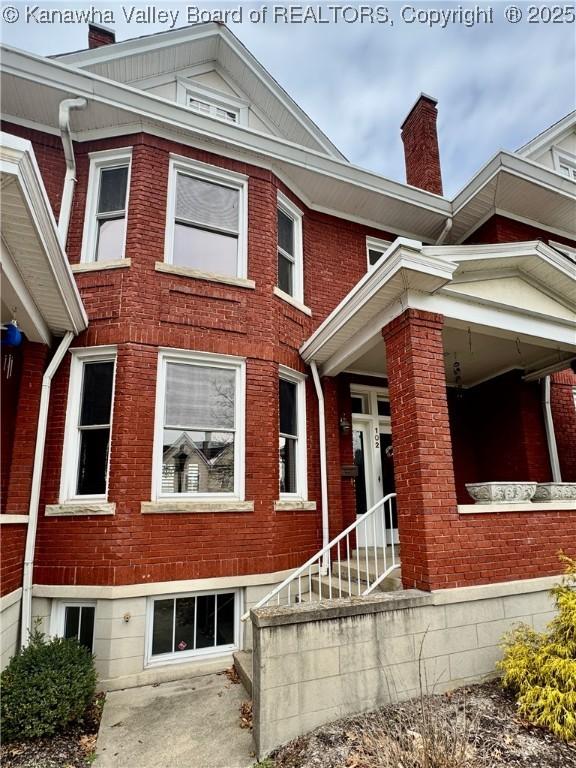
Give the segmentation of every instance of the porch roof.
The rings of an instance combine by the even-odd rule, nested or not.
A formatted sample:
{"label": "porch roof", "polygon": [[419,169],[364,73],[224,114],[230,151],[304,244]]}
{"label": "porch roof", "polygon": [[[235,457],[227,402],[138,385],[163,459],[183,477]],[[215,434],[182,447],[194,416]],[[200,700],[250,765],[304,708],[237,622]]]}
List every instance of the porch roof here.
{"label": "porch roof", "polygon": [[3,275],[2,302],[2,323],[8,322],[14,317],[29,340],[50,344],[52,335],[59,336],[70,330],[77,334],[87,326],[88,319],[62,244],[59,238],[57,227],[32,147],[30,142],[2,132],[0,146],[0,170],[2,217],[1,232],[2,242],[1,259]]}
{"label": "porch roof", "polygon": [[[576,354],[576,265],[570,258],[539,241],[486,245],[448,246],[425,246],[418,242],[399,238],[389,248],[374,268],[363,277],[300,349],[305,362],[316,361],[323,375],[335,375],[341,371],[362,369],[369,373],[385,373],[385,355],[381,329],[408,307],[442,314],[445,318],[445,353],[447,370],[451,353],[469,345],[470,384],[511,368],[521,368],[528,374],[567,367]],[[473,353],[471,340],[474,333],[476,345]],[[509,365],[503,365],[508,356]]]}

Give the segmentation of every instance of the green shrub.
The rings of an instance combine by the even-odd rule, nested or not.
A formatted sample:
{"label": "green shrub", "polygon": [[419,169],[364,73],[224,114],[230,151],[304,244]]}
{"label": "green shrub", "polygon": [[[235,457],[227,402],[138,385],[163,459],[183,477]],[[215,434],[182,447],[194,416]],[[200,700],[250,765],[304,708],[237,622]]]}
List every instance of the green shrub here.
{"label": "green shrub", "polygon": [[532,724],[547,728],[563,741],[576,740],[576,561],[564,556],[560,557],[566,564],[566,575],[562,582],[551,590],[558,612],[545,632],[539,633],[524,624],[504,637],[504,658],[498,665],[503,673],[502,685],[516,693],[519,714]]}
{"label": "green shrub", "polygon": [[97,678],[92,654],[75,640],[56,638],[46,641],[41,633],[34,631],[29,645],[13,658],[1,675],[0,680],[2,690],[0,704],[2,737],[4,741],[25,740],[52,734],[82,717],[95,692]]}

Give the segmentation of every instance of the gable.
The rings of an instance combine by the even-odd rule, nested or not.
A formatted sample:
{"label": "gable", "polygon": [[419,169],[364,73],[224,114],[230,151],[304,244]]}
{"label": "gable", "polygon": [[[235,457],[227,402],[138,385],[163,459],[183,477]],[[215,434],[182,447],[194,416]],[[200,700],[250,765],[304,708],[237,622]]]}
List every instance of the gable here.
{"label": "gable", "polygon": [[572,112],[540,134],[527,144],[518,150],[519,155],[557,172],[560,170],[560,158],[565,157],[571,162],[576,163],[576,112]]}
{"label": "gable", "polygon": [[104,78],[148,91],[166,100],[180,102],[177,82],[191,78],[199,86],[230,97],[242,98],[248,111],[244,127],[263,132],[341,160],[346,159],[311,119],[291,98],[227,27],[213,22],[156,34],[56,57],[60,63],[87,70]]}
{"label": "gable", "polygon": [[551,296],[536,284],[529,282],[521,276],[512,276],[453,283],[446,290],[466,296],[484,302],[505,305],[533,312],[542,315],[576,322],[576,312]]}

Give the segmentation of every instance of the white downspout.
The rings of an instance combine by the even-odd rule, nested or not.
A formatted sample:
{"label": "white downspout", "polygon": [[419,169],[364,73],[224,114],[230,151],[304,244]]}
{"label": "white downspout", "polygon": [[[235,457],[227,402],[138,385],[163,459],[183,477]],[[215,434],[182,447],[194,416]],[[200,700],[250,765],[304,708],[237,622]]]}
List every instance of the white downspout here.
{"label": "white downspout", "polygon": [[546,432],[550,461],[552,472],[552,477],[554,482],[561,482],[561,473],[556,440],[551,407],[551,380],[549,375],[543,378],[543,406]]}
{"label": "white downspout", "polygon": [[[322,512],[322,544],[323,548],[327,546],[329,542],[328,482],[327,477],[326,446],[326,434],[324,398],[316,362],[311,360],[310,365],[318,401],[319,433],[320,463],[321,496]],[[325,554],[323,565],[324,567],[327,556]]]}
{"label": "white downspout", "polygon": [[66,99],[59,103],[59,126],[66,164],[66,171],[62,195],[58,225],[58,231],[62,245],[65,249],[66,244],[76,178],[76,166],[70,127],[70,110],[75,109],[84,109],[87,105],[86,99],[82,98]]}
{"label": "white downspout", "polygon": [[435,246],[441,245],[449,234],[452,229],[453,225],[453,219],[451,218],[447,218],[441,233],[438,238],[434,244]]}
{"label": "white downspout", "polygon": [[51,385],[54,376],[74,337],[74,333],[69,331],[62,339],[43,376],[37,429],[37,433],[32,478],[32,483],[29,507],[29,516],[26,540],[23,575],[22,598],[21,636],[21,644],[23,648],[28,644],[32,623],[32,581],[41,483]]}

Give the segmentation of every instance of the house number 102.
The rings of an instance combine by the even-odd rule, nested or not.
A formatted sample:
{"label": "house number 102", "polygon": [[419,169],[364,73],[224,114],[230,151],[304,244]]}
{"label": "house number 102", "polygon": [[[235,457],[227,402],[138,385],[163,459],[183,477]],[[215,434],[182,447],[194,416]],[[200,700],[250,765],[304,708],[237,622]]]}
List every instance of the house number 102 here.
{"label": "house number 102", "polygon": [[380,439],[379,428],[375,426],[374,430],[375,434],[374,436],[375,440],[375,449],[379,451],[380,445]]}

